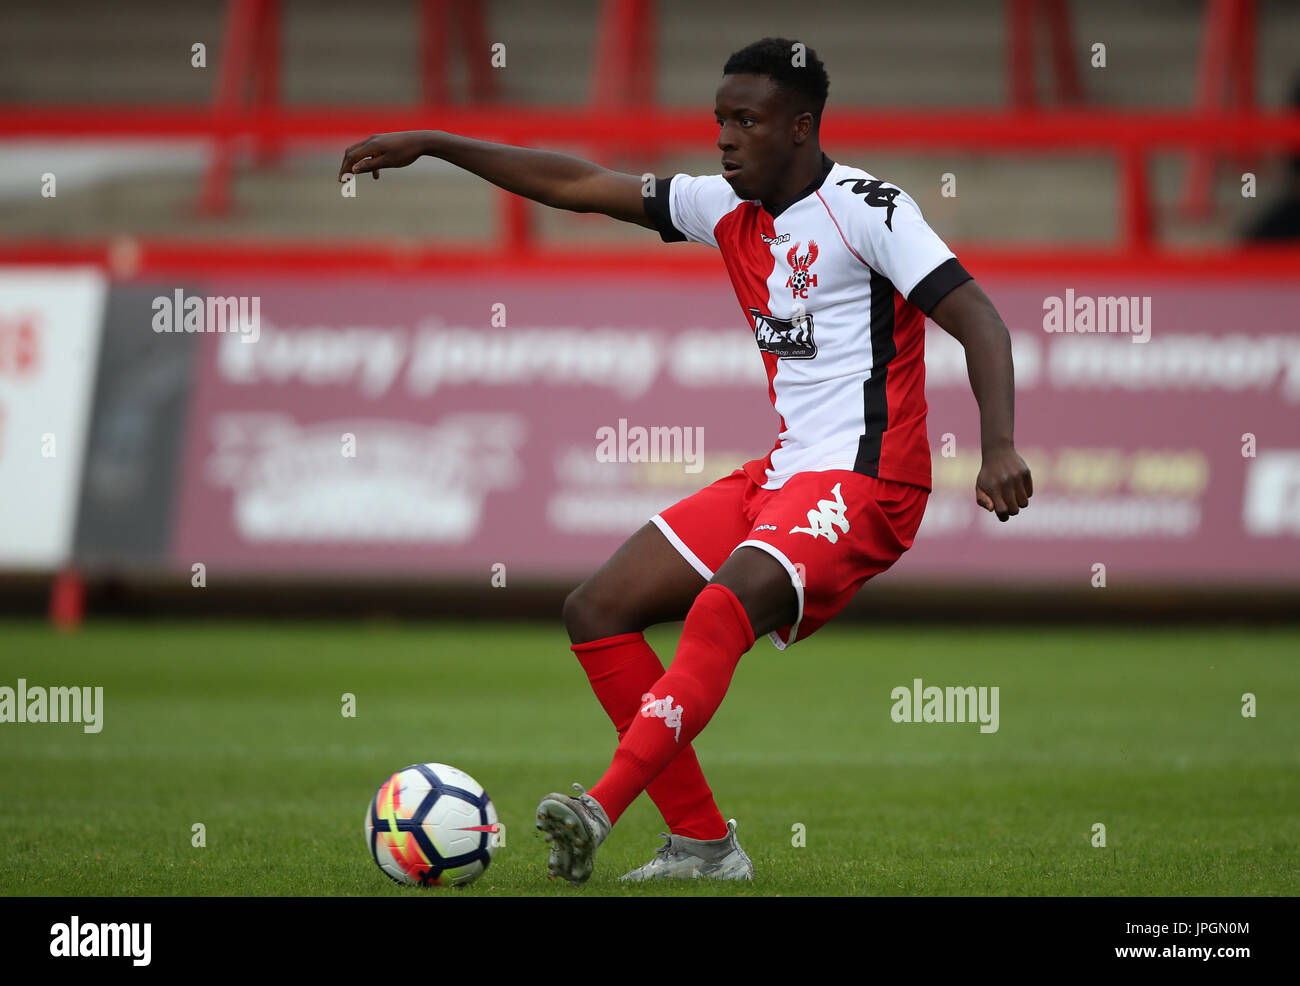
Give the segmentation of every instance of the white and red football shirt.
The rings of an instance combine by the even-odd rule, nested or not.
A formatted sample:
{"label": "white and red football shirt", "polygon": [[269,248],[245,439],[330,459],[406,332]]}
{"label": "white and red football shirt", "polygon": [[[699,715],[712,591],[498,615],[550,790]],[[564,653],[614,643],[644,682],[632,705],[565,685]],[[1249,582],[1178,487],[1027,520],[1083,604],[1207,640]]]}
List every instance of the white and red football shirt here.
{"label": "white and red football shirt", "polygon": [[843,469],[931,489],[931,467],[924,390],[924,321],[941,297],[971,277],[924,220],[915,202],[903,191],[859,169],[836,163],[823,154],[822,171],[799,197],[773,215],[757,200],[741,200],[721,175],[660,178],[644,207],[665,242],[691,240],[719,248],[740,304],[752,328],[767,371],[770,399],[781,420],[776,444],[768,456],[744,467],[758,485],[774,490],[799,472]]}

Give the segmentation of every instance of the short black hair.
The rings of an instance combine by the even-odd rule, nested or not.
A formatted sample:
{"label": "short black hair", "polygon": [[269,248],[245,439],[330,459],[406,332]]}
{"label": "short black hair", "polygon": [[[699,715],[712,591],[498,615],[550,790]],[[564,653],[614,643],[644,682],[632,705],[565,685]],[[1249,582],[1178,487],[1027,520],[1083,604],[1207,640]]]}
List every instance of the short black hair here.
{"label": "short black hair", "polygon": [[[768,76],[782,89],[799,101],[802,111],[810,111],[818,124],[829,92],[829,80],[824,65],[812,48],[787,38],[766,37],[735,52],[728,58],[722,74],[751,74]],[[800,56],[800,64],[795,64],[797,49]]]}

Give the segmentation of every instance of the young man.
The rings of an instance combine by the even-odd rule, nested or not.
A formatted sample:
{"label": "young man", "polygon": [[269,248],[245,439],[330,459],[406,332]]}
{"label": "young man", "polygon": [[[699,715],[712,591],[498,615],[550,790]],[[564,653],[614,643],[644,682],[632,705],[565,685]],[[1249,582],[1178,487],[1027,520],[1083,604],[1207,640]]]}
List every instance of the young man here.
{"label": "young man", "polygon": [[[718,708],[741,656],[765,633],[781,649],[806,638],[840,611],[867,579],[891,566],[910,545],[922,518],[931,483],[924,391],[924,322],[927,315],[963,344],[979,414],[983,462],[976,481],[976,501],[1004,521],[1029,503],[1032,476],[1013,445],[1013,372],[1009,334],[991,303],[901,190],[824,155],[817,136],[829,80],[815,52],[786,39],[766,38],[733,54],[714,97],[722,175],[657,179],[647,195],[642,177],[614,172],[566,155],[481,142],[439,132],[378,135],[347,149],[339,177],[407,165],[423,154],[440,157],[511,191],[555,208],[604,214],[656,230],[664,241],[695,240],[719,249],[767,370],[769,396],[782,422],[773,451],[653,517],[565,601],[564,618],[575,653],[621,738],[611,766],[589,793],[547,795],[538,806],[537,823],[551,845],[549,873],[579,884],[591,875],[596,849],[639,792],[646,790],[670,827],[668,842],[627,879],[674,877],[752,878],[753,866],[735,839],[735,821],[724,822],[690,744]],[[667,673],[641,633],[650,625],[683,619],[686,625]]]}

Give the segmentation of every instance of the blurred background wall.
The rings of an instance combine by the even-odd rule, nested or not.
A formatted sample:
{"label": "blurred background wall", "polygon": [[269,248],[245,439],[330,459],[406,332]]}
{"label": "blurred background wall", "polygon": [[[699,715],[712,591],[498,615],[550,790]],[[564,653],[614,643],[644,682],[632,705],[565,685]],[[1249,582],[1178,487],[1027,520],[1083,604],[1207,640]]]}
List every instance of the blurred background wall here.
{"label": "blurred background wall", "polygon": [[[765,34],[799,39],[823,58],[832,82],[821,139],[830,156],[906,188],[997,304],[1014,337],[1018,444],[1036,480],[1032,507],[1006,526],[974,507],[979,421],[960,346],[931,324],[926,355],[935,487],[915,548],[858,599],[857,615],[1185,618],[1278,619],[1300,609],[1300,220],[1300,119],[1296,112],[1300,6],[1250,0],[1124,2],[696,3],[615,0],[551,3],[52,3],[4,10],[0,35],[0,607],[75,623],[82,613],[363,612],[558,615],[559,600],[650,515],[770,448],[776,428],[757,354],[716,252],[601,217],[546,211],[436,160],[343,187],[335,180],[344,147],[380,131],[433,128],[573,153],[634,174],[716,173],[712,96],[728,54]],[[668,461],[602,461],[600,430],[634,438],[638,427],[678,440]],[[1088,307],[1126,318],[1123,331],[1085,331]],[[528,585],[503,614],[494,591]],[[1049,331],[1054,304],[1079,331]],[[204,318],[184,329],[189,301]]]}

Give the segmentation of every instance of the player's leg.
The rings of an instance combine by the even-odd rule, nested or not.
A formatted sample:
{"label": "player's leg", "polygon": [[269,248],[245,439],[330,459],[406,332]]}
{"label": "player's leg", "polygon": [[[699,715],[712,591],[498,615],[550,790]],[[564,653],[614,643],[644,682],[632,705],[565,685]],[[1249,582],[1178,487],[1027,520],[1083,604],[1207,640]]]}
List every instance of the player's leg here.
{"label": "player's leg", "polygon": [[757,634],[766,633],[795,621],[798,599],[788,571],[775,557],[755,547],[738,547],[698,595],[688,613],[672,666],[651,687],[641,703],[639,714],[620,743],[610,767],[589,795],[599,802],[612,826],[636,797],[708,723],[723,699],[741,656],[752,647]]}
{"label": "player's leg", "polygon": [[[574,653],[621,740],[640,707],[643,694],[664,674],[664,666],[641,632],[651,625],[683,619],[706,581],[653,523],[647,523],[623,544],[608,561],[566,599],[564,617]],[[728,831],[692,746],[687,746],[646,789],[673,835],[698,840],[724,839]]]}
{"label": "player's leg", "polygon": [[[663,511],[625,542],[606,563],[567,598],[564,614],[574,651],[621,740],[637,714],[649,687],[664,674],[663,664],[641,634],[648,625],[683,619],[715,566],[722,564],[749,527],[746,496],[753,488],[742,470],[738,470]],[[663,816],[671,834],[677,838],[705,842],[729,839],[731,831],[718,810],[693,749],[688,745],[645,789]]]}
{"label": "player's leg", "polygon": [[563,619],[572,644],[580,645],[629,633],[638,633],[655,624],[683,619],[706,580],[682,555],[653,523],[647,523],[630,537],[595,573],[569,594],[563,607]]}
{"label": "player's leg", "polygon": [[[664,511],[621,546],[614,556],[565,600],[565,621],[575,653],[622,740],[637,715],[649,687],[664,675],[663,665],[643,638],[642,630],[656,623],[684,618],[715,565],[720,565],[748,528],[743,497],[750,485],[739,470]],[[684,743],[677,754],[645,788],[675,836],[705,845],[735,839],[719,813],[692,747]],[[571,865],[573,833],[608,831],[608,820],[585,799],[555,794],[540,804],[538,822],[552,844],[551,870],[570,879],[584,879],[587,871]]]}
{"label": "player's leg", "polygon": [[[673,663],[643,694],[630,726],[625,729],[611,765],[590,793],[580,791],[577,797],[552,792],[538,804],[538,825],[552,845],[551,873],[578,884],[591,875],[595,852],[634,799],[677,769],[694,738],[705,726],[722,701],[740,657],[753,645],[755,627],[762,631],[779,627],[795,613],[795,592],[784,569],[768,555],[754,548],[741,548],[729,558],[715,578],[702,589],[689,609]],[[728,825],[716,848],[717,860],[703,860],[706,866],[733,854],[739,877],[752,876],[752,866],[734,841],[734,830]],[[745,602],[758,615],[752,624]],[[743,601],[730,586],[735,585],[747,597]],[[778,592],[779,579],[785,580],[785,593]],[[773,599],[778,601],[770,613],[765,610]]]}
{"label": "player's leg", "polygon": [[755,638],[789,624],[795,617],[797,610],[797,594],[791,579],[791,574],[777,558],[754,546],[740,545],[718,571],[713,582],[730,590],[741,604],[749,620],[752,634]]}
{"label": "player's leg", "polygon": [[637,794],[674,755],[677,744],[694,740],[717,709],[741,655],[751,647],[756,633],[785,631],[780,647],[804,638],[838,612],[867,578],[888,568],[911,544],[925,509],[926,490],[841,471],[799,474],[765,502],[753,522],[753,530],[701,592],[689,611],[677,654],[669,671],[657,682],[617,750],[611,767],[583,801],[599,823],[599,836],[582,861],[588,875],[595,848]]}
{"label": "player's leg", "polygon": [[[550,794],[539,806],[539,825],[555,835],[565,848],[555,862],[555,873],[579,883],[592,873],[595,852],[619,818],[641,791],[652,789],[676,769],[693,738],[704,728],[722,701],[741,655],[753,645],[755,633],[777,628],[795,617],[796,597],[785,569],[770,556],[753,547],[736,550],[699,594],[689,610],[672,665],[643,695],[638,715],[622,737],[610,767],[589,794],[582,791],[577,799]],[[734,819],[721,836],[710,839],[683,839],[674,834],[653,861],[625,875],[625,879],[638,880],[666,877],[708,877],[724,879],[752,879],[753,865],[736,840]]]}

